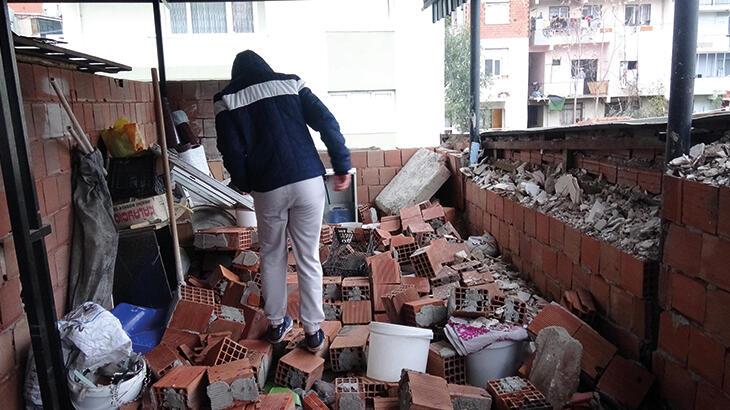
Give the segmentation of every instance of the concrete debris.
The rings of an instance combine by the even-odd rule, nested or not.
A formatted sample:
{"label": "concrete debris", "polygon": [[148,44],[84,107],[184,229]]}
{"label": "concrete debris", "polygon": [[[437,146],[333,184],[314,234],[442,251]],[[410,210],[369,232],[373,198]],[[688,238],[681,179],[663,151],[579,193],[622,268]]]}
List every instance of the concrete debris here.
{"label": "concrete debris", "polygon": [[715,186],[730,186],[730,135],[726,135],[718,141],[708,144],[701,143],[691,147],[689,155],[684,155],[669,162],[667,174]]}
{"label": "concrete debris", "polygon": [[[489,189],[520,202],[524,206],[530,207],[561,220],[583,232],[615,246],[642,259],[657,259],[659,252],[659,242],[661,223],[659,212],[661,197],[644,191],[639,186],[629,187],[610,184],[600,178],[596,179],[582,170],[574,170],[569,173],[563,172],[560,168],[538,167],[532,164],[522,163],[515,167],[513,172],[507,172],[503,168],[486,160],[479,165],[460,169],[469,176],[483,189]],[[504,189],[506,183],[518,187],[513,191]],[[726,174],[730,177],[730,168]]]}
{"label": "concrete debris", "polygon": [[413,156],[375,199],[375,206],[388,215],[396,215],[400,209],[430,200],[450,176],[450,172],[444,164],[445,157],[433,151],[426,149],[420,149]]}
{"label": "concrete debris", "polygon": [[471,254],[475,259],[482,260],[488,257],[496,257],[499,255],[499,251],[496,239],[490,234],[485,232],[482,236],[470,236],[467,241],[467,244],[470,250]]}
{"label": "concrete debris", "polygon": [[583,348],[580,342],[570,336],[564,328],[556,326],[549,326],[540,331],[535,342],[537,350],[532,365],[529,380],[543,393],[554,408],[561,408],[577,390],[579,382],[581,357]]}

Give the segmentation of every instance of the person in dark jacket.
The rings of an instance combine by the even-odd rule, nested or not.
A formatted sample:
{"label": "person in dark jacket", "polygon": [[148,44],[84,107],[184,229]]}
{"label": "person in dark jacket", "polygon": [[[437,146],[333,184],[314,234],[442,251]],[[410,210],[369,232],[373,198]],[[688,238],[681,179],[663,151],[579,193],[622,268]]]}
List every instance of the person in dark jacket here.
{"label": "person in dark jacket", "polygon": [[319,258],[319,241],[325,202],[325,189],[323,179],[325,168],[321,161],[308,127],[318,131],[327,148],[335,173],[335,190],[348,189],[350,182],[350,154],[335,118],[327,108],[297,76],[277,73],[255,52],[248,50],[238,54],[233,62],[231,82],[214,97],[216,119],[217,145],[234,186],[253,195],[258,226],[265,311],[270,323],[268,338],[271,343],[281,342],[293,326],[292,318],[286,315],[287,307],[286,277],[288,252],[287,245],[287,232],[292,242],[297,266],[300,300],[300,318],[305,331],[307,347],[314,352],[321,349],[324,343],[324,336],[319,324],[325,319],[322,304],[322,270]]}

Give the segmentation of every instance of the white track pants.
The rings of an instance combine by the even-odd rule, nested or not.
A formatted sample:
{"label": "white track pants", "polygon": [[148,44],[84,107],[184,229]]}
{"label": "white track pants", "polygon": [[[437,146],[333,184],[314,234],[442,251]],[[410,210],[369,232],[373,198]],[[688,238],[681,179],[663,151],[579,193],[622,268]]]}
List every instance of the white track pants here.
{"label": "white track pants", "polygon": [[319,246],[325,200],[325,190],[323,178],[317,177],[284,186],[269,192],[252,192],[257,219],[259,243],[261,248],[262,289],[265,302],[264,310],[271,324],[275,326],[281,324],[287,310],[287,231],[291,239],[297,266],[300,301],[300,318],[305,331],[309,334],[316,332],[325,318],[322,306],[322,269],[319,257]]}

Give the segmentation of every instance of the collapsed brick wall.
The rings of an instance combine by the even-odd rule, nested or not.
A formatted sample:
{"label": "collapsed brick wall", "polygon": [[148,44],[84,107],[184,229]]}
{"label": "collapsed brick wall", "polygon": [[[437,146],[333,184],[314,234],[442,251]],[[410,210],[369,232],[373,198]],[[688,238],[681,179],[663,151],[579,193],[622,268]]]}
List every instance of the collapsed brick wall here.
{"label": "collapsed brick wall", "polygon": [[[52,231],[45,241],[58,316],[65,314],[72,232],[72,214],[71,157],[68,140],[63,138],[66,127],[70,123],[49,83],[49,78],[56,78],[83,128],[95,143],[99,139],[100,130],[113,124],[116,119],[123,116],[139,124],[148,143],[156,140],[152,91],[150,83],[124,81],[120,82],[111,78],[35,64],[18,64],[26,128],[29,158],[34,176],[39,209],[44,223],[51,225]],[[2,254],[0,260],[0,394],[4,401],[2,407],[12,409],[21,408],[21,389],[25,363],[30,344],[30,336],[20,297],[21,284],[11,231],[4,186],[0,180],[0,240]]]}
{"label": "collapsed brick wall", "polygon": [[[504,256],[520,271],[530,278],[541,292],[559,302],[566,290],[586,290],[593,296],[597,308],[596,329],[617,347],[622,355],[648,364],[656,342],[657,311],[656,294],[657,263],[639,259],[609,243],[592,237],[558,219],[488,189],[482,189],[469,178],[464,177],[465,206],[464,215],[470,226],[470,234],[489,232],[495,237]],[[556,164],[562,161],[563,156],[534,150],[522,152],[522,159],[535,164]],[[588,171],[595,174],[616,173],[617,165],[611,166]],[[660,184],[655,181],[651,184],[656,191]],[[638,179],[632,179],[632,185],[638,184]],[[661,173],[655,176],[661,182]],[[506,157],[514,159],[511,152]]]}
{"label": "collapsed brick wall", "polygon": [[662,216],[668,228],[661,271],[659,301],[662,308],[659,327],[658,348],[653,357],[653,370],[657,377],[662,395],[672,402],[675,409],[730,408],[730,271],[728,263],[730,252],[730,187],[719,188],[700,183],[664,175],[664,186]]}
{"label": "collapsed brick wall", "polygon": [[[641,150],[589,151],[571,152],[568,161],[572,163],[573,167],[582,169],[594,176],[602,175],[605,180],[609,183],[632,187],[637,185],[649,192],[655,194],[661,193],[662,173],[657,164],[663,164],[663,156],[656,150],[647,149]],[[532,164],[556,166],[565,162],[564,154],[560,151],[538,150],[503,150],[499,153],[503,158]]]}

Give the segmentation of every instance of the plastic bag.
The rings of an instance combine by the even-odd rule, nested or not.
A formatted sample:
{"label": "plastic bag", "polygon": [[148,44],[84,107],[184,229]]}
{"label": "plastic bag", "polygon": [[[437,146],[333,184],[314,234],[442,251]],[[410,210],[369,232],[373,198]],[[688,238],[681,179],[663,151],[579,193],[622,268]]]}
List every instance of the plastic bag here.
{"label": "plastic bag", "polygon": [[143,136],[136,123],[131,123],[127,118],[120,118],[114,123],[113,127],[102,131],[101,136],[111,156],[117,158],[122,158],[132,156],[139,152],[144,151],[147,147]]}

